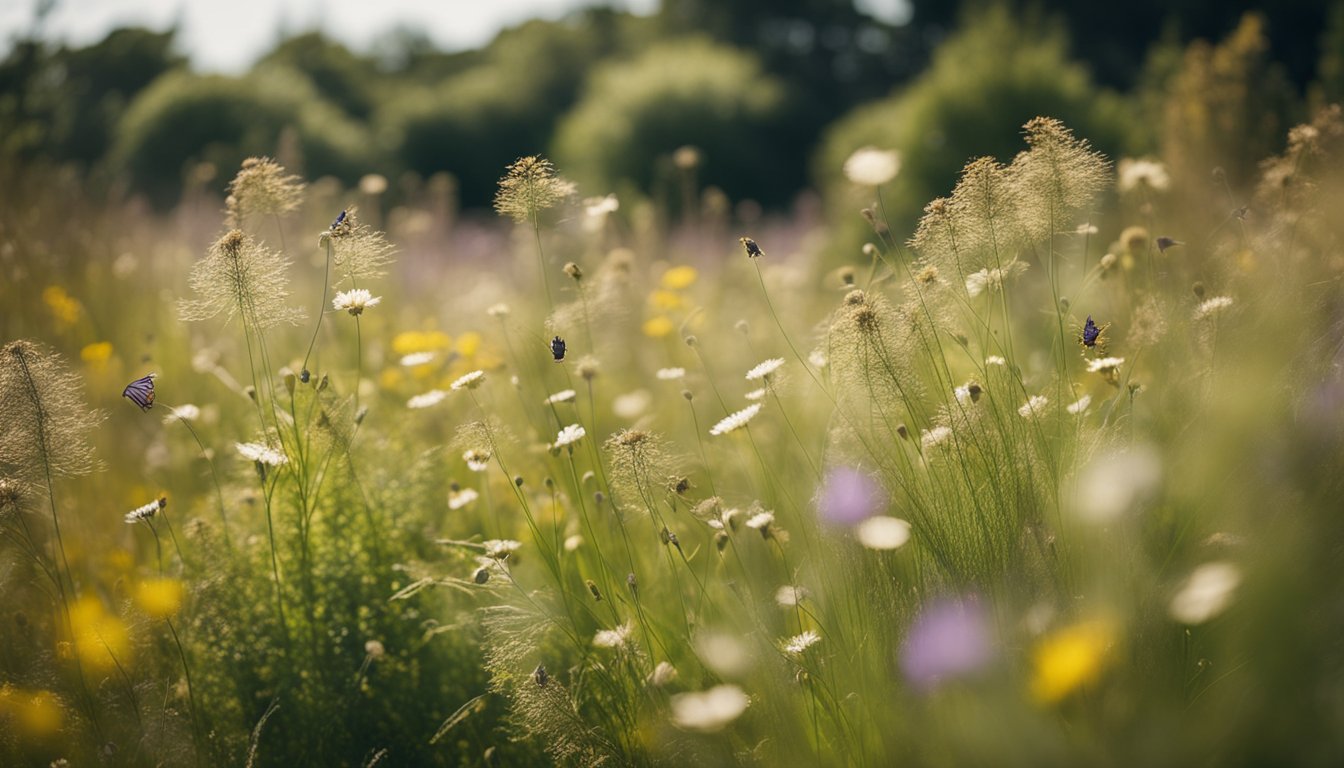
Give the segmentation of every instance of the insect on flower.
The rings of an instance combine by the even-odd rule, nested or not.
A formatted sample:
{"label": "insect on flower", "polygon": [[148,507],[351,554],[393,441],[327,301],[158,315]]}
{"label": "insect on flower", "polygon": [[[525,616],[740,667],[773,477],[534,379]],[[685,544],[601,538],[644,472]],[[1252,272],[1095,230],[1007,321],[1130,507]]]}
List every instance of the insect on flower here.
{"label": "insect on flower", "polygon": [[550,343],[550,350],[553,356],[555,362],[561,362],[564,360],[567,348],[566,341],[562,338],[556,335]]}
{"label": "insect on flower", "polygon": [[746,251],[747,256],[750,258],[754,258],[763,256],[763,252],[752,238],[746,237],[740,237],[739,239]]}
{"label": "insect on flower", "polygon": [[1085,350],[1092,349],[1104,355],[1106,340],[1105,331],[1110,327],[1109,323],[1098,326],[1089,314],[1078,336],[1079,343]]}
{"label": "insect on flower", "polygon": [[334,231],[345,221],[348,211],[343,209],[330,226],[330,229]]}
{"label": "insect on flower", "polygon": [[149,411],[153,406],[155,398],[154,379],[157,374],[151,373],[128,384],[123,391],[123,397],[127,397],[144,411]]}

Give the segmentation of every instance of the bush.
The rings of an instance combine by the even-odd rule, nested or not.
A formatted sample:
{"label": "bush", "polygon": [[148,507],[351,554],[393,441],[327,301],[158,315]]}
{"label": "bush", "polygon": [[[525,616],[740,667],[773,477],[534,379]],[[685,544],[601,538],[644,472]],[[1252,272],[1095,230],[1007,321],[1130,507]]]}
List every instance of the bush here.
{"label": "bush", "polygon": [[198,162],[209,162],[222,169],[234,168],[247,156],[275,153],[280,133],[292,128],[303,156],[305,172],[311,176],[332,175],[351,181],[365,169],[371,153],[367,132],[318,95],[309,81],[300,74],[281,68],[265,68],[241,78],[171,73],[159,79],[136,98],[121,121],[112,155],[112,166],[158,205],[170,204],[177,196],[186,166]]}
{"label": "bush", "polygon": [[948,194],[967,156],[990,155],[1007,162],[1021,148],[1016,129],[1035,115],[1054,115],[1091,138],[1101,150],[1113,155],[1126,140],[1117,97],[1097,91],[1084,67],[1067,60],[1065,39],[1058,33],[1043,34],[1011,18],[1001,8],[978,17],[938,49],[931,67],[909,87],[885,99],[856,109],[828,130],[817,156],[816,177],[820,186],[830,192],[833,208],[857,209],[872,202],[870,189],[860,198],[840,173],[844,161],[854,150],[866,145],[899,149],[904,162],[899,177],[882,192],[895,230],[905,231],[927,201]]}
{"label": "bush", "polygon": [[778,202],[796,189],[776,153],[787,108],[784,88],[779,81],[764,74],[756,56],[697,38],[657,45],[633,60],[607,63],[593,73],[580,103],[560,122],[553,149],[561,171],[575,176],[584,189],[597,194],[631,182],[643,191],[653,190],[659,179],[659,161],[686,144],[698,147],[704,155],[700,181],[719,186],[731,196]]}

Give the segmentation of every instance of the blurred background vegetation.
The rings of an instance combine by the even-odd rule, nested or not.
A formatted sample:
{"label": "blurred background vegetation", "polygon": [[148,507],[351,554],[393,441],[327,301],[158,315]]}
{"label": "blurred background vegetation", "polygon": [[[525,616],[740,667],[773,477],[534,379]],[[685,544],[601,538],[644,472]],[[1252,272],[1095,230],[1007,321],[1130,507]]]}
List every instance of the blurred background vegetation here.
{"label": "blurred background vegetation", "polygon": [[[197,73],[171,30],[118,29],[86,48],[51,43],[35,28],[11,41],[0,68],[0,151],[7,166],[57,164],[84,176],[88,189],[118,197],[142,195],[159,209],[173,205],[194,184],[222,190],[227,170],[249,155],[277,155],[307,177],[332,176],[348,184],[371,172],[412,183],[392,185],[392,195],[438,173],[449,173],[459,203],[468,209],[486,206],[502,167],[521,154],[541,151],[578,170],[584,194],[639,193],[674,203],[687,182],[781,209],[810,187],[828,192],[834,208],[853,208],[839,174],[840,160],[864,144],[900,149],[906,162],[888,213],[908,222],[926,201],[948,190],[966,156],[991,153],[1006,161],[1017,146],[1013,129],[1038,113],[1059,116],[1110,155],[1162,152],[1206,173],[1214,158],[1262,158],[1279,149],[1287,126],[1303,119],[1313,106],[1344,97],[1344,2],[1327,0],[1131,2],[1122,6],[1045,0],[910,0],[908,23],[893,26],[865,13],[850,0],[667,0],[648,17],[595,7],[556,21],[531,21],[504,31],[482,49],[445,53],[411,30],[394,33],[372,51],[355,51],[317,31],[288,36],[241,75]],[[672,162],[678,147],[698,148],[698,175]],[[1225,169],[1233,181],[1245,179],[1252,167]]]}

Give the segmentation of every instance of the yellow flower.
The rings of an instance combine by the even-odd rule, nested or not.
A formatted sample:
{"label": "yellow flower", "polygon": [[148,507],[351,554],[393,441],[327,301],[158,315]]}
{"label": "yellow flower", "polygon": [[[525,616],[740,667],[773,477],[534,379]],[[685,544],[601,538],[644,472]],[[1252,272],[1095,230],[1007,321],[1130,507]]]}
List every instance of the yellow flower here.
{"label": "yellow flower", "polygon": [[172,578],[160,578],[142,581],[137,585],[135,600],[140,609],[150,616],[157,619],[169,619],[180,610],[183,598],[184,588],[180,581]]}
{"label": "yellow flower", "polygon": [[395,389],[404,381],[405,377],[402,371],[396,368],[386,368],[379,373],[379,388],[386,390],[391,390]]}
{"label": "yellow flower", "polygon": [[104,367],[112,355],[113,347],[110,342],[96,342],[87,345],[82,348],[80,354],[82,360],[92,368],[96,369],[100,369]]}
{"label": "yellow flower", "polygon": [[42,298],[59,326],[73,326],[79,319],[82,311],[82,307],[79,301],[71,296],[60,286],[53,285],[43,289]]}
{"label": "yellow flower", "polygon": [[471,357],[475,355],[479,352],[482,341],[481,334],[470,331],[459,336],[454,346],[454,350],[463,357]]}
{"label": "yellow flower", "polygon": [[407,331],[398,334],[393,338],[392,346],[397,355],[402,356],[418,352],[425,352],[436,351],[449,348],[453,342],[447,334],[440,331]]}
{"label": "yellow flower", "polygon": [[11,716],[18,731],[31,739],[42,739],[59,733],[64,723],[64,709],[58,697],[50,691],[43,690],[31,691],[5,685],[0,690],[0,715]]}
{"label": "yellow flower", "polygon": [[688,287],[696,281],[699,272],[693,267],[684,265],[671,268],[662,275],[660,282],[663,288],[673,290],[680,290]]}
{"label": "yellow flower", "polygon": [[657,316],[644,322],[642,330],[645,335],[654,338],[662,338],[667,336],[675,330],[675,327],[671,320],[664,316]]}
{"label": "yellow flower", "polygon": [[674,291],[668,290],[656,290],[650,294],[650,302],[656,309],[664,311],[676,309],[680,308],[684,305],[685,301],[682,295]]}
{"label": "yellow flower", "polygon": [[1040,642],[1033,653],[1034,671],[1031,687],[1032,698],[1044,703],[1053,703],[1061,700],[1077,689],[1095,682],[1110,659],[1115,633],[1113,622],[1099,619],[1080,623],[1055,631]]}
{"label": "yellow flower", "polygon": [[114,669],[118,663],[125,667],[130,651],[129,636],[125,625],[118,617],[107,612],[100,601],[95,598],[86,596],[75,601],[70,608],[70,621],[73,632],[74,650],[81,662],[90,670],[98,672],[108,672]]}

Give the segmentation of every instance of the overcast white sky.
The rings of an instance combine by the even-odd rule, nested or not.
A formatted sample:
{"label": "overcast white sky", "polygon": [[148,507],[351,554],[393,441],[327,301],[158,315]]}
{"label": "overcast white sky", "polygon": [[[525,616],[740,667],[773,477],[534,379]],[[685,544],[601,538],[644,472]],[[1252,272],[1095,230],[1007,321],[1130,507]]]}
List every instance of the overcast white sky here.
{"label": "overcast white sky", "polygon": [[[399,26],[423,31],[442,49],[475,48],[488,42],[499,30],[534,17],[557,19],[573,9],[589,5],[613,6],[647,14],[657,8],[659,0],[60,0],[47,19],[44,36],[77,44],[96,42],[117,26],[140,25],[162,30],[177,23],[179,27],[178,46],[202,70],[241,71],[275,43],[279,29],[295,33],[317,28],[361,51],[377,36]],[[0,46],[7,52],[17,34],[32,27],[38,0],[0,0]]]}
{"label": "overcast white sky", "polygon": [[[556,19],[576,8],[592,5],[611,6],[649,14],[657,8],[660,0],[59,0],[46,21],[44,37],[81,45],[96,42],[117,26],[140,25],[162,30],[176,23],[179,27],[178,46],[200,70],[235,72],[242,71],[276,42],[280,29],[292,34],[316,28],[358,50],[365,50],[376,37],[398,26],[424,31],[441,49],[458,50],[483,46],[500,30],[534,17]],[[39,0],[0,0],[0,52],[8,52],[16,35],[32,28]],[[905,0],[856,0],[857,6],[882,19],[901,24],[909,15]]]}

